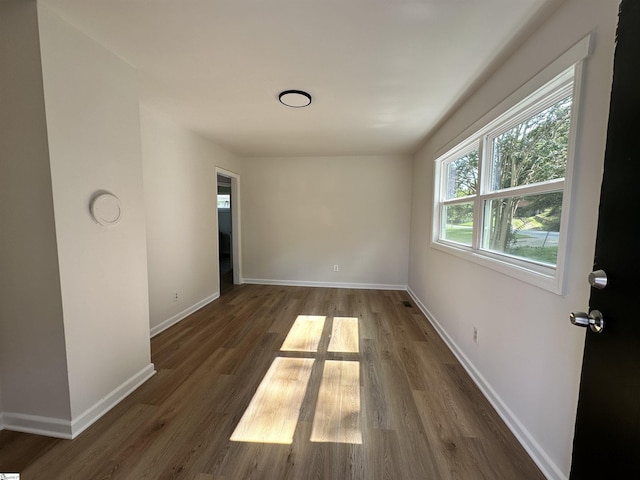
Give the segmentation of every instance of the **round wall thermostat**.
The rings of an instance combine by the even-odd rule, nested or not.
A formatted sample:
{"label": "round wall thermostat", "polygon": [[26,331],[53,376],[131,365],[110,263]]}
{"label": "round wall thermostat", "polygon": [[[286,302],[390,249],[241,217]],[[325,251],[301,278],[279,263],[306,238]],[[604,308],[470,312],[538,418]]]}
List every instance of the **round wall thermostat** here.
{"label": "round wall thermostat", "polygon": [[114,195],[110,193],[101,193],[93,198],[90,205],[91,214],[94,220],[99,224],[103,226],[112,226],[117,224],[121,218],[121,209],[119,199]]}

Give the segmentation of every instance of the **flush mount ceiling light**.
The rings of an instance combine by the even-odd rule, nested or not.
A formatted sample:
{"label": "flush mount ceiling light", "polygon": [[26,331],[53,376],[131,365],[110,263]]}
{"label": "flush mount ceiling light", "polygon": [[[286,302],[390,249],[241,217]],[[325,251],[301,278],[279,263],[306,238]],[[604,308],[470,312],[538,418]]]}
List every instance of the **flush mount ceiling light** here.
{"label": "flush mount ceiling light", "polygon": [[312,100],[311,95],[306,92],[299,90],[287,90],[280,93],[278,98],[281,103],[289,107],[297,108],[301,108],[310,105]]}

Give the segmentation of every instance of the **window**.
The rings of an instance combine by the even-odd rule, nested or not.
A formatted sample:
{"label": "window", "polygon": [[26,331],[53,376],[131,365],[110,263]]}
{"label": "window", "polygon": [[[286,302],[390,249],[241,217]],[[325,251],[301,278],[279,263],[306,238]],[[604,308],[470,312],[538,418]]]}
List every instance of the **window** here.
{"label": "window", "polygon": [[438,158],[436,162],[436,192],[432,246],[456,254],[553,291],[560,293],[563,251],[565,247],[569,203],[568,180],[571,168],[571,151],[575,112],[574,103],[576,85],[574,81],[576,66],[568,69]]}
{"label": "window", "polygon": [[217,197],[217,208],[220,209],[229,209],[231,201],[230,194],[218,194]]}

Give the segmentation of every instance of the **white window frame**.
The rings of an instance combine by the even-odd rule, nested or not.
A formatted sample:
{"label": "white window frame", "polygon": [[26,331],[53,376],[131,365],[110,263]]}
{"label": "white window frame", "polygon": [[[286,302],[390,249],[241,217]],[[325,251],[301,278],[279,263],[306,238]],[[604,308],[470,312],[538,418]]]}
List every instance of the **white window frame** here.
{"label": "white window frame", "polygon": [[[454,147],[446,147],[435,155],[435,169],[434,202],[431,246],[435,249],[457,256],[555,293],[562,294],[564,289],[564,274],[571,215],[571,188],[573,173],[574,157],[580,106],[583,60],[589,55],[591,40],[589,36],[582,40],[463,133],[451,143]],[[570,129],[565,178],[493,191],[490,187],[490,175],[486,164],[489,160],[492,139],[507,131],[538,112],[542,111],[571,94],[572,98]],[[511,194],[521,196],[563,191],[563,197],[557,260],[555,267],[501,253],[492,252],[481,248],[485,201],[505,197]],[[447,164],[477,148],[479,153],[477,190],[475,195],[446,199]],[[442,231],[441,213],[444,206],[473,202],[473,234],[471,246],[440,238]],[[485,168],[488,174],[482,174]]]}

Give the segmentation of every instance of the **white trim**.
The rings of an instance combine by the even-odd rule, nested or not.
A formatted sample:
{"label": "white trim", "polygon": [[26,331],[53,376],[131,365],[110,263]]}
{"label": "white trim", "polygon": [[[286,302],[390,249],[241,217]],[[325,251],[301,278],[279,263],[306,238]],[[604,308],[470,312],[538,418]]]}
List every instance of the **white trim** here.
{"label": "white trim", "polygon": [[325,282],[290,280],[268,279],[260,279],[244,278],[243,283],[249,284],[266,285],[289,286],[319,287],[326,288],[358,289],[379,290],[396,290],[407,291],[407,285],[381,284],[355,283]]}
{"label": "white trim", "polygon": [[98,420],[156,373],[153,363],[150,363],[142,369],[109,393],[80,415],[71,422],[71,428],[72,438],[76,437]]}
{"label": "white trim", "polygon": [[42,435],[70,440],[75,438],[94,423],[156,373],[153,364],[151,363],[141,370],[97,402],[74,420],[56,418],[8,412],[4,412],[1,416],[5,429],[12,431]]}
{"label": "white trim", "polygon": [[34,434],[65,439],[72,439],[71,421],[69,420],[56,418],[7,412],[3,412],[4,425],[6,430]]}
{"label": "white trim", "polygon": [[217,292],[202,300],[155,326],[150,329],[150,339],[174,325],[196,311],[200,309],[215,300],[219,298],[220,294]]}
{"label": "white trim", "polygon": [[[576,155],[578,138],[581,134],[581,128],[578,127],[583,123],[582,114],[582,88],[584,80],[584,62],[581,61],[576,64],[574,75],[574,83],[572,111],[572,118],[569,137],[567,171],[565,177],[564,192],[562,206],[562,212],[571,212],[573,199],[575,195],[573,184],[574,171],[576,163]],[[556,264],[565,266],[556,273],[556,287],[559,292],[564,292],[565,285],[566,259],[566,253],[569,245],[571,244],[572,228],[571,229],[573,215],[562,215],[559,233],[559,238],[564,238],[565,240],[559,243]]]}
{"label": "white trim", "polygon": [[527,429],[520,421],[462,350],[448,334],[435,317],[420,300],[410,287],[407,287],[407,292],[463,367],[471,378],[481,391],[532,459],[540,469],[547,479],[556,480],[567,480],[566,476],[562,471],[553,461]]}

